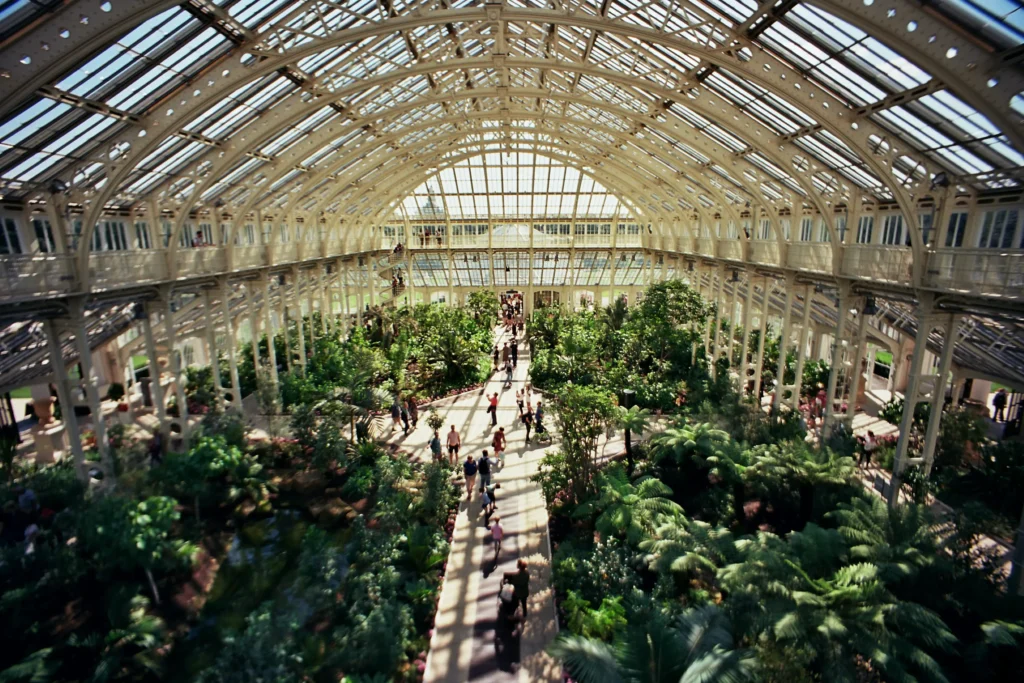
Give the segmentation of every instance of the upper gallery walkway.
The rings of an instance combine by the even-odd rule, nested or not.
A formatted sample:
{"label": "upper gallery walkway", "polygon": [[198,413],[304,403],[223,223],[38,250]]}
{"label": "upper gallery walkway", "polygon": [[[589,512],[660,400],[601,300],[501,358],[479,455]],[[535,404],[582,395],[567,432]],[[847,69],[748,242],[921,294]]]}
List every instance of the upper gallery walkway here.
{"label": "upper gallery walkway", "polygon": [[221,276],[246,279],[258,271],[315,265],[391,250],[402,243],[409,273],[431,271],[431,277],[453,278],[445,259],[467,252],[480,252],[502,267],[505,262],[499,255],[515,250],[543,260],[562,252],[581,252],[577,263],[571,258],[570,268],[583,269],[587,253],[625,254],[646,252],[650,257],[648,280],[664,279],[696,259],[779,273],[792,272],[817,280],[847,279],[882,292],[906,293],[923,289],[997,307],[1017,304],[1024,281],[1024,249],[945,247],[922,248],[918,257],[912,248],[895,244],[860,243],[848,232],[845,241],[786,240],[739,236],[679,236],[656,232],[644,226],[599,222],[574,226],[572,231],[546,232],[542,224],[524,224],[510,231],[504,223],[463,225],[449,221],[434,225],[392,225],[352,231],[344,238],[334,237],[341,229],[301,232],[286,236],[243,231],[239,244],[221,244],[215,237],[186,246],[139,248],[139,244],[153,244],[157,240],[136,222],[136,240],[129,239],[125,223],[114,223],[117,247],[87,253],[57,252],[1,255],[0,303],[31,303],[80,295],[107,296],[142,286],[168,283],[185,287]]}

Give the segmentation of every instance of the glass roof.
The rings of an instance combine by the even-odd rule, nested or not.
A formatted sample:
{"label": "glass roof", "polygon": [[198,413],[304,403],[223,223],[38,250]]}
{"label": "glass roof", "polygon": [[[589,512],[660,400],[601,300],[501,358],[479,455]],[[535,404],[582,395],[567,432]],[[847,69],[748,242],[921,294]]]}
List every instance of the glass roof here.
{"label": "glass roof", "polygon": [[[537,19],[429,21],[429,12],[482,7],[483,0],[414,0],[407,2],[288,0],[216,0],[217,11],[197,11],[214,0],[199,0],[142,17],[138,24],[38,88],[0,122],[0,195],[14,199],[43,191],[54,177],[126,207],[146,198],[193,202],[226,201],[237,207],[370,212],[387,210],[392,197],[372,197],[385,179],[419,162],[412,189],[433,173],[444,148],[484,140],[485,130],[513,120],[524,145],[578,150],[564,168],[583,184],[587,167],[618,178],[626,167],[636,172],[620,189],[637,207],[654,213],[757,202],[801,202],[817,185],[785,160],[793,150],[880,199],[891,199],[893,183],[925,181],[927,172],[944,171],[981,190],[1018,186],[1024,155],[999,127],[972,105],[976,92],[958,92],[938,79],[935,69],[886,43],[863,22],[854,23],[828,11],[829,2],[760,3],[753,0],[579,0],[569,3],[581,18],[603,14],[609,23],[597,30],[581,20],[554,24]],[[502,215],[612,215],[619,206],[604,189],[576,188],[583,205],[565,206],[567,174],[560,189],[540,156],[511,166],[480,161],[486,183],[499,168],[502,189],[477,190],[472,161],[441,171],[432,182],[451,216]],[[850,111],[863,110],[853,125],[870,126],[876,148],[903,141],[890,176],[831,125],[810,93],[781,91],[737,68],[709,62],[702,51],[734,49],[740,37],[760,50],[739,49],[740,62],[773,58]],[[967,38],[993,53],[1024,43],[1024,10],[1014,0],[930,0],[926,11],[941,15],[956,39]],[[59,3],[0,0],[0,37],[61,21]],[[363,31],[347,39],[327,39],[414,11],[424,18],[404,30]],[[918,22],[900,13],[911,7],[898,1],[887,17],[911,34]],[[174,110],[207,92],[217,93],[179,122]],[[560,9],[564,3],[505,0],[507,8]],[[125,157],[130,168],[110,184],[111,162]],[[428,186],[421,184],[401,206],[416,209]],[[145,129],[148,119],[167,119],[172,129]],[[672,38],[649,40],[652,31]],[[1014,100],[1024,113],[1024,95]],[[288,106],[301,115],[282,115]]]}
{"label": "glass roof", "polygon": [[522,152],[499,153],[476,156],[445,169],[418,187],[404,199],[400,207],[401,214],[413,220],[440,218],[463,219],[495,217],[608,218],[616,216],[624,210],[619,200],[602,185],[577,169],[536,154]]}

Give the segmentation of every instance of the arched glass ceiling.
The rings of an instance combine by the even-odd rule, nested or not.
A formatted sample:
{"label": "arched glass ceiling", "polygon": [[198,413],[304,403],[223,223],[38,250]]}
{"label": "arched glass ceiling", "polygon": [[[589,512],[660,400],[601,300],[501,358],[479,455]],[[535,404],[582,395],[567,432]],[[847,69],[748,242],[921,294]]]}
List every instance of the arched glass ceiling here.
{"label": "arched glass ceiling", "polygon": [[422,184],[403,200],[397,218],[406,217],[412,220],[446,217],[450,219],[561,217],[571,219],[616,217],[624,210],[618,198],[585,173],[547,157],[527,152],[496,152],[472,157],[442,170],[435,176]]}
{"label": "arched glass ceiling", "polygon": [[15,0],[2,4],[0,67],[8,97],[0,103],[0,192],[6,198],[45,197],[54,178],[71,185],[71,202],[88,205],[91,218],[110,205],[131,206],[150,198],[187,212],[201,205],[227,204],[230,210],[325,210],[389,215],[396,197],[388,196],[388,179],[400,175],[406,191],[423,181],[442,157],[461,149],[491,121],[530,121],[534,131],[520,133],[553,150],[578,150],[587,137],[586,159],[600,178],[628,176],[628,200],[651,213],[769,202],[823,206],[856,190],[903,205],[929,191],[931,177],[943,171],[958,184],[980,190],[1019,187],[1024,157],[1024,83],[1014,51],[1023,36],[1019,3],[975,0],[879,1],[757,0],[318,0],[117,0],[50,4]]}

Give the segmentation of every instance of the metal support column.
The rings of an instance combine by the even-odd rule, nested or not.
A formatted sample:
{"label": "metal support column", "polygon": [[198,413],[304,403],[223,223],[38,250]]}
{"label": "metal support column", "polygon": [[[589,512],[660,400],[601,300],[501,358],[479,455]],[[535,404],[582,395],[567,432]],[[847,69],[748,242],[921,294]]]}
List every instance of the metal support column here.
{"label": "metal support column", "polygon": [[938,374],[935,380],[922,456],[925,476],[929,476],[933,465],[936,445],[943,411],[946,388],[948,384],[953,353],[960,324],[960,315],[950,315],[945,324],[943,344],[939,360]]}
{"label": "metal support column", "polygon": [[[276,335],[273,321],[273,317],[270,294],[270,283],[269,278],[264,278],[262,282],[263,299],[264,323],[268,344],[268,362],[270,379],[275,389],[279,383],[277,366],[276,349]],[[257,367],[257,376],[261,370]]]}
{"label": "metal support column", "polygon": [[794,380],[792,391],[791,404],[794,410],[798,410],[800,406],[800,398],[802,390],[803,373],[807,355],[807,348],[809,341],[809,332],[811,332],[811,316],[814,291],[813,285],[807,285],[805,289],[801,327],[798,338],[797,356]]}
{"label": "metal support column", "polygon": [[844,419],[852,431],[852,422],[855,415],[857,395],[859,393],[862,379],[862,361],[866,353],[867,327],[868,316],[862,309],[857,316],[857,330],[853,347],[853,356],[851,364],[851,375],[849,383],[849,395],[847,399],[847,408]]}
{"label": "metal support column", "polygon": [[216,330],[212,313],[213,307],[209,290],[204,290],[202,295],[204,300],[204,320],[206,328],[205,339],[216,397],[216,406],[223,411],[224,407],[225,392],[222,383],[219,365],[219,353],[216,343]]}
{"label": "metal support column", "polygon": [[293,276],[294,308],[297,335],[297,341],[299,360],[299,364],[302,374],[305,374],[306,364],[307,362],[304,323],[299,289],[299,277],[296,269]]}
{"label": "metal support column", "polygon": [[232,399],[231,408],[240,413],[242,412],[242,396],[237,363],[236,350],[237,341],[230,309],[230,299],[231,289],[227,280],[223,279],[220,284],[222,313],[224,320],[224,327],[232,390]]}
{"label": "metal support column", "polygon": [[715,314],[713,346],[713,352],[710,358],[710,372],[713,379],[716,377],[716,367],[717,361],[721,354],[721,331],[724,308],[723,302],[724,294],[724,281],[725,269],[724,264],[719,264],[716,270],[718,280],[717,283],[717,288],[713,288],[715,305]]}
{"label": "metal support column", "polygon": [[255,291],[256,283],[252,281],[245,283],[246,304],[250,328],[252,349],[254,365],[254,371],[258,374],[260,370],[261,364],[259,345],[260,340],[258,318],[256,311],[255,299],[256,293]]}
{"label": "metal support column", "polygon": [[833,422],[835,418],[835,395],[842,363],[843,340],[845,335],[845,325],[848,314],[850,296],[848,284],[840,281],[837,312],[837,322],[835,330],[831,365],[824,409],[824,414],[822,432],[822,440],[827,439]]}
{"label": "metal support column", "polygon": [[742,334],[741,341],[740,358],[738,366],[738,371],[740,387],[740,393],[745,395],[747,386],[747,378],[749,370],[748,354],[751,322],[755,285],[752,275],[747,275],[747,287],[744,299],[742,319]]}
{"label": "metal support column", "polygon": [[772,402],[772,413],[778,413],[782,404],[784,389],[784,383],[789,345],[789,339],[793,304],[796,284],[794,275],[787,274],[784,281],[786,287],[784,308],[782,318],[781,332],[779,346],[779,359],[776,374],[776,386]]}
{"label": "metal support column", "polygon": [[917,337],[910,363],[907,386],[904,396],[904,406],[899,429],[899,434],[893,464],[893,474],[888,495],[888,502],[891,507],[897,505],[903,472],[908,462],[907,456],[915,408],[919,398],[919,386],[927,344],[926,340],[935,323],[932,313],[932,297],[924,294],[917,315]]}
{"label": "metal support column", "polygon": [[187,450],[189,437],[188,406],[184,388],[184,381],[181,355],[175,350],[176,336],[172,303],[173,297],[169,288],[161,292],[164,306],[163,320],[168,349],[169,370],[174,381],[176,399],[179,415],[177,419],[179,424],[181,436],[185,449]]}
{"label": "metal support column", "polygon": [[141,319],[146,350],[150,379],[150,390],[159,424],[159,429],[165,438],[165,445],[169,440],[169,424],[166,409],[166,404],[161,379],[161,368],[157,359],[157,349],[153,332],[151,318],[152,313],[150,305],[147,303],[143,305],[143,315]]}
{"label": "metal support column", "polygon": [[[282,279],[279,289],[279,316],[285,349],[285,365],[286,371],[290,373],[293,367],[293,361],[290,338],[290,333],[288,321],[287,288]],[[279,277],[283,278],[286,276],[282,275]]]}
{"label": "metal support column", "polygon": [[730,279],[731,289],[731,293],[726,314],[726,319],[728,323],[727,340],[725,347],[726,368],[732,367],[732,361],[733,349],[735,345],[735,314],[739,285],[738,273],[733,271],[734,278]]}
{"label": "metal support column", "polygon": [[762,378],[765,344],[767,332],[767,322],[771,287],[769,283],[769,279],[766,275],[764,279],[761,310],[759,318],[759,330],[758,349],[755,363],[752,392],[759,410],[761,406],[761,395],[760,386]]}
{"label": "metal support column", "polygon": [[45,318],[43,325],[48,347],[50,362],[61,408],[61,420],[65,427],[66,437],[72,453],[76,472],[80,480],[86,481],[88,476],[80,429],[75,411],[75,405],[71,390],[71,383],[68,377],[68,371],[64,361],[62,344],[55,321]]}

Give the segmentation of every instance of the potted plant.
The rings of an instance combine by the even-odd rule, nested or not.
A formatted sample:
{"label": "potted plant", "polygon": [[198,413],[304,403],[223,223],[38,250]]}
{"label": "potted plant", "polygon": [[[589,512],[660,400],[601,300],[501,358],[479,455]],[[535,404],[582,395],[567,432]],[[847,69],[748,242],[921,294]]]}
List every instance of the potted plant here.
{"label": "potted plant", "polygon": [[444,426],[444,420],[438,413],[434,407],[430,407],[427,419],[427,426],[433,431],[438,431]]}
{"label": "potted plant", "polygon": [[120,383],[112,383],[108,389],[106,397],[109,400],[118,402],[117,407],[118,421],[123,424],[130,424],[131,420],[129,403],[126,399],[126,392],[124,386]]}

